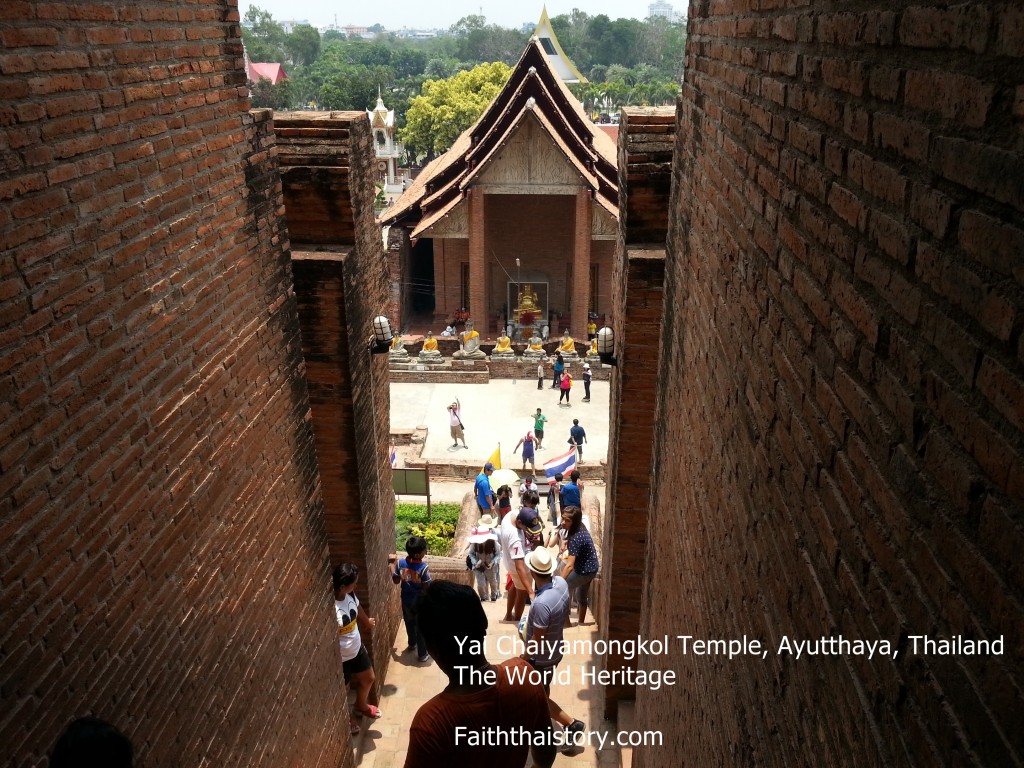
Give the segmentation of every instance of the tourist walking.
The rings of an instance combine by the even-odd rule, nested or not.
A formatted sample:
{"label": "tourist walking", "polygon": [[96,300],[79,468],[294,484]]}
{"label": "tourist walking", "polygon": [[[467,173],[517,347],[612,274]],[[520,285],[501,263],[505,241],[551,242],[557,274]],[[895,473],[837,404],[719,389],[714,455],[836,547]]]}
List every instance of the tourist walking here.
{"label": "tourist walking", "polygon": [[454,402],[447,407],[449,413],[450,423],[450,434],[454,441],[452,447],[458,447],[458,441],[461,440],[464,448],[468,448],[465,442],[463,425],[461,421],[461,404],[457,398]]}
{"label": "tourist walking", "polygon": [[[549,707],[541,681],[531,681],[529,661],[516,656],[494,666],[489,663],[484,652],[488,621],[478,597],[470,587],[445,581],[435,581],[425,590],[419,605],[421,627],[428,649],[450,681],[444,690],[419,707],[409,729],[409,744],[403,768],[424,768],[478,766],[490,768],[521,768],[532,758],[532,765],[542,768],[551,767],[556,755],[555,746],[548,741],[516,738],[511,744],[502,735],[542,734],[550,731]],[[472,742],[474,735],[497,732],[497,737],[482,744]],[[493,680],[484,675],[471,676],[463,674],[469,669],[493,674]]]}
{"label": "tourist walking", "polygon": [[566,753],[578,745],[578,737],[585,729],[585,724],[567,713],[550,697],[550,685],[556,668],[563,656],[562,649],[564,627],[570,615],[569,587],[564,578],[556,574],[557,562],[546,547],[541,547],[527,554],[525,562],[534,582],[535,594],[528,617],[526,631],[524,639],[529,643],[526,657],[533,667],[541,673],[545,691],[548,695],[549,716],[565,728]]}
{"label": "tourist walking", "polygon": [[582,506],[582,495],[583,485],[580,481],[581,475],[579,471],[574,469],[570,474],[570,481],[561,485],[560,500],[561,508],[563,511],[569,507],[574,506]]}
{"label": "tourist walking", "polygon": [[570,436],[567,442],[576,448],[577,452],[577,461],[582,464],[582,446],[587,440],[586,433],[583,427],[579,426],[579,419],[573,419],[573,425],[570,429]]}
{"label": "tourist walking", "polygon": [[558,388],[561,378],[562,372],[564,371],[565,365],[561,353],[558,353],[553,364],[553,379],[552,388]]}
{"label": "tourist walking", "polygon": [[355,564],[344,563],[337,566],[332,573],[339,646],[341,653],[343,675],[346,686],[354,686],[356,690],[356,702],[350,716],[350,731],[357,734],[360,729],[360,717],[379,718],[381,713],[378,707],[369,703],[369,694],[375,679],[372,661],[361,640],[360,627],[365,632],[376,626],[376,619],[367,615],[354,593],[359,571]]}
{"label": "tourist walking", "polygon": [[559,406],[564,398],[566,406],[571,407],[570,398],[570,390],[572,386],[572,378],[568,371],[562,371],[560,382],[560,395]]}
{"label": "tourist walking", "polygon": [[403,617],[406,627],[408,643],[406,651],[416,649],[419,662],[425,662],[430,659],[418,628],[416,602],[421,591],[431,579],[428,565],[424,560],[428,547],[426,540],[421,536],[411,536],[406,543],[406,557],[398,559],[391,573],[393,583],[401,586],[401,601]]}
{"label": "tourist walking", "polygon": [[471,531],[469,538],[469,548],[466,560],[467,568],[474,572],[480,601],[497,601],[500,596],[500,554],[497,543],[497,536],[490,526],[482,523],[492,521],[488,515],[481,518],[481,524]]}
{"label": "tourist walking", "polygon": [[544,363],[539,360],[537,368],[537,386],[538,390],[542,390],[546,376],[544,368]]}
{"label": "tourist walking", "polygon": [[599,562],[596,548],[590,533],[582,522],[582,509],[578,506],[566,506],[563,511],[563,519],[568,525],[566,555],[561,575],[566,579],[571,593],[575,591],[575,599],[578,605],[578,625],[582,626],[586,618],[590,586],[599,571]]}
{"label": "tourist walking", "polygon": [[493,463],[486,462],[481,473],[477,477],[474,486],[474,493],[476,497],[476,502],[481,514],[481,515],[492,514],[494,510],[495,495],[490,484],[490,476],[495,469]]}
{"label": "tourist walking", "polygon": [[532,596],[532,583],[524,562],[526,552],[521,523],[517,514],[509,513],[502,519],[498,532],[498,537],[501,553],[502,562],[506,575],[507,605],[504,620],[518,622],[521,618],[526,598]]}
{"label": "tourist walking", "polygon": [[522,470],[525,470],[528,461],[532,470],[536,471],[535,462],[535,450],[536,442],[533,433],[528,431],[526,435],[521,438],[514,448],[513,453],[516,454],[521,445],[523,449],[522,458]]}
{"label": "tourist walking", "polygon": [[590,402],[591,396],[591,390],[590,392],[592,378],[592,374],[590,366],[588,363],[584,363],[583,368],[583,377],[582,375],[585,391],[585,395],[582,402]]}
{"label": "tourist walking", "polygon": [[545,429],[545,424],[547,420],[546,416],[542,414],[542,409],[538,407],[533,417],[534,421],[534,433],[536,441],[536,446],[537,450],[542,449]]}

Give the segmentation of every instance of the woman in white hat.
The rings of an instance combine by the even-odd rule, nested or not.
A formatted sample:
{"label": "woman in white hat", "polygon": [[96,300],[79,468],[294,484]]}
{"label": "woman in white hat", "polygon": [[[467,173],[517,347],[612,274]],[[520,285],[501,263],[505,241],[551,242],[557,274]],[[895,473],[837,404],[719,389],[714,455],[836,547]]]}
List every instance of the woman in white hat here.
{"label": "woman in white hat", "polygon": [[497,601],[501,595],[500,584],[500,553],[496,535],[490,526],[494,519],[486,515],[480,518],[479,525],[471,531],[469,538],[469,549],[466,560],[467,567],[474,572],[477,584],[477,591],[481,601]]}

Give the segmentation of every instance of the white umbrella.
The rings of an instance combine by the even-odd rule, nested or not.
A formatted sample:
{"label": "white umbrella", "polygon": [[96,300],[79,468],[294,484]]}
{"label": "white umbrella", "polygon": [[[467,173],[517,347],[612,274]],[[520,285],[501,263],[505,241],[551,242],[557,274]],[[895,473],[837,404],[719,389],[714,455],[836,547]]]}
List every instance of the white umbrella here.
{"label": "white umbrella", "polygon": [[502,468],[493,471],[490,477],[490,482],[491,486],[495,491],[503,485],[508,485],[515,490],[521,481],[518,473],[512,469]]}

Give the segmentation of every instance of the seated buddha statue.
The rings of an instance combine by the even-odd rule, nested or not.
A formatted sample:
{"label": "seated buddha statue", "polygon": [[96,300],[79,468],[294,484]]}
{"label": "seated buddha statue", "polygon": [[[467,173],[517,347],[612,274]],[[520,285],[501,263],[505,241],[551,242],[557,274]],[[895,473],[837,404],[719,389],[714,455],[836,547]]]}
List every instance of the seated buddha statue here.
{"label": "seated buddha statue", "polygon": [[442,357],[438,347],[437,341],[433,336],[432,331],[428,331],[427,336],[424,340],[422,348],[418,355],[420,362],[424,362],[430,364],[434,364],[442,362]]}
{"label": "seated buddha statue", "polygon": [[453,358],[462,360],[467,359],[485,359],[486,355],[480,348],[480,334],[475,330],[473,321],[467,318],[464,332],[460,334],[461,348],[453,354]]}
{"label": "seated buddha statue", "polygon": [[515,355],[511,345],[511,340],[507,333],[503,333],[498,339],[497,343],[491,354],[491,358],[504,358],[509,359],[514,358]]}
{"label": "seated buddha statue", "polygon": [[586,353],[586,358],[590,359],[595,358],[599,358],[599,355],[597,347],[597,340],[596,335],[591,341],[588,349]]}
{"label": "seated buddha statue", "polygon": [[566,330],[563,334],[563,339],[556,350],[564,356],[577,357],[577,354],[574,341]]}
{"label": "seated buddha statue", "polygon": [[395,334],[390,347],[389,354],[389,358],[395,360],[403,360],[408,359],[409,355],[404,345],[404,340],[401,334]]}
{"label": "seated buddha statue", "polygon": [[545,353],[542,340],[535,330],[534,335],[530,338],[528,346],[524,351],[524,357],[529,358],[536,358],[543,357]]}

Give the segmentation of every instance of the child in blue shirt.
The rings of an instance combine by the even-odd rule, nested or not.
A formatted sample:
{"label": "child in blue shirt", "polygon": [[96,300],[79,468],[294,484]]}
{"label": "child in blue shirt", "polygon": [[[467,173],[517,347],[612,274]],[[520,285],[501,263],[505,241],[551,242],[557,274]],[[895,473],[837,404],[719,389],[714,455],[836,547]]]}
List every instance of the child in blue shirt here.
{"label": "child in blue shirt", "polygon": [[407,631],[408,645],[406,652],[416,647],[419,662],[425,662],[429,660],[425,644],[418,630],[415,602],[422,589],[431,579],[428,566],[423,560],[427,550],[426,540],[420,536],[412,536],[407,540],[406,547],[407,556],[398,560],[391,574],[393,583],[401,585],[401,596],[403,616]]}

